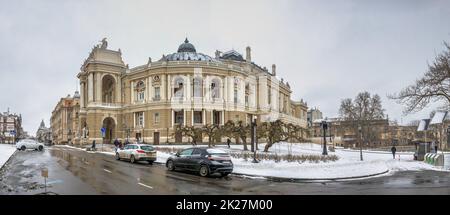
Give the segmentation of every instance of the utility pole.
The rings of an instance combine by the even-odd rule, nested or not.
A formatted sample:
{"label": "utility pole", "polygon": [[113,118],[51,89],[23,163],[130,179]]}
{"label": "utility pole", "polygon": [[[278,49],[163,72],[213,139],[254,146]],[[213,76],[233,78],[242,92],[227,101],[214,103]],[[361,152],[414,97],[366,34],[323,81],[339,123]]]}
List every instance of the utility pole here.
{"label": "utility pole", "polygon": [[322,155],[328,155],[327,150],[326,132],[326,131],[328,127],[328,125],[326,121],[325,120],[320,124],[322,124],[323,134],[323,142],[324,140],[323,146],[323,150]]}
{"label": "utility pole", "polygon": [[363,137],[362,134],[362,129],[361,125],[359,125],[358,130],[360,134],[360,160],[363,161],[362,148]]}

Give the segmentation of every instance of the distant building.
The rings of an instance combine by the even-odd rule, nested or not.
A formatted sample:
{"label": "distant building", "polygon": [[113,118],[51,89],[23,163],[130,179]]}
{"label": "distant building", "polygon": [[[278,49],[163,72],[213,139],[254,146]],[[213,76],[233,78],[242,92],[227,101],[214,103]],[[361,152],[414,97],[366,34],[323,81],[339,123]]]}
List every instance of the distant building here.
{"label": "distant building", "polygon": [[9,108],[7,112],[0,113],[0,143],[13,143],[20,139],[24,139],[24,132],[22,126],[22,118],[20,114],[19,115],[10,113]]}
{"label": "distant building", "polygon": [[42,142],[40,143],[51,144],[52,142],[52,134],[51,129],[46,127],[44,121],[42,120],[40,125],[36,133],[36,137],[37,141]]}
{"label": "distant building", "polygon": [[66,98],[61,98],[54,109],[51,116],[50,125],[52,134],[52,138],[53,144],[68,144],[73,143],[79,141],[80,137],[80,133],[77,128],[79,127],[79,122],[78,118],[80,107],[80,96],[77,90],[72,98],[69,94]]}
{"label": "distant building", "polygon": [[[374,120],[367,122],[368,126],[362,131],[362,136],[360,132],[359,134],[358,126],[355,121],[351,121],[345,120],[341,118],[330,118],[325,120],[330,123],[327,132],[327,141],[332,141],[337,145],[347,147],[354,147],[359,146],[359,143],[362,142],[364,147],[376,147],[390,145],[392,144],[392,139],[390,133],[389,123],[387,119]],[[320,141],[323,135],[323,131],[321,125],[322,119],[319,119],[312,122],[311,133],[312,140]]]}
{"label": "distant building", "polygon": [[320,119],[323,119],[323,116],[321,111],[316,107],[312,109],[310,109],[307,113],[307,118],[308,126],[312,127],[313,121]]}

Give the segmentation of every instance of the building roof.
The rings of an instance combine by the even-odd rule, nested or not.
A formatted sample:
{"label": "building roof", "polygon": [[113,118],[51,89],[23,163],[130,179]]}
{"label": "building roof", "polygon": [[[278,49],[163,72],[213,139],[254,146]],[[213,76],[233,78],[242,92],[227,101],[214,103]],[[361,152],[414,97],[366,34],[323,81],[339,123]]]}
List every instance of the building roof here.
{"label": "building roof", "polygon": [[235,50],[232,50],[228,51],[224,53],[223,54],[220,58],[221,59],[230,60],[241,61],[245,61],[242,55],[236,51]]}
{"label": "building roof", "polygon": [[197,53],[195,48],[193,44],[189,43],[188,39],[186,38],[183,44],[180,45],[176,53],[173,53],[166,56],[164,54],[160,61],[201,61],[216,62],[218,61],[209,56],[202,53]]}

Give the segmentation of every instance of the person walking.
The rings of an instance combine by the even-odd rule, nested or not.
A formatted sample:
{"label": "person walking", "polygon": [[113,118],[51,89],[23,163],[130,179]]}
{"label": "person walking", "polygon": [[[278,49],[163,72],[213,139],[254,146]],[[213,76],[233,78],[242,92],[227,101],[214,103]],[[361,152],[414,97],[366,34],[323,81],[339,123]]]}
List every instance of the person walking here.
{"label": "person walking", "polygon": [[229,137],[227,140],[228,149],[229,147],[230,149],[230,145],[231,141]]}
{"label": "person walking", "polygon": [[117,152],[119,146],[119,142],[117,138],[116,138],[114,142],[115,148],[115,152]]}
{"label": "person walking", "polygon": [[93,140],[92,147],[92,149],[95,149],[96,148],[96,144],[95,140]]}
{"label": "person walking", "polygon": [[393,159],[395,159],[396,147],[394,146],[392,146],[391,150],[393,157]]}

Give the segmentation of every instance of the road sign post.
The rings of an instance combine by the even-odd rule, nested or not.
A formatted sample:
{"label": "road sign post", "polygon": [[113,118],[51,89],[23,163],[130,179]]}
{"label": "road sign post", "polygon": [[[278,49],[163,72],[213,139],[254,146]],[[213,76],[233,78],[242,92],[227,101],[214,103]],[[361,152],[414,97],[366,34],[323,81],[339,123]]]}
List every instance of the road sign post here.
{"label": "road sign post", "polygon": [[41,170],[41,176],[44,177],[45,185],[45,193],[47,193],[47,187],[46,180],[48,177],[48,170],[49,169],[45,168]]}
{"label": "road sign post", "polygon": [[103,151],[103,146],[105,139],[106,128],[104,127],[101,128],[102,138],[102,142],[101,151]]}

